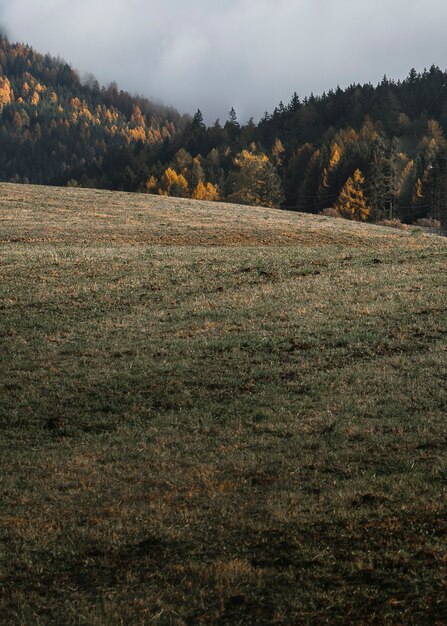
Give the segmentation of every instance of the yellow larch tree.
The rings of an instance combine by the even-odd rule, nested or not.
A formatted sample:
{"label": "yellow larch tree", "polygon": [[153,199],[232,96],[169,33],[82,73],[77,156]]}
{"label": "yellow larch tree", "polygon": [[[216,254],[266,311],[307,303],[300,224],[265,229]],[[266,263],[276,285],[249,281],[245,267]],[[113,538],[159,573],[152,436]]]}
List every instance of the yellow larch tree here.
{"label": "yellow larch tree", "polygon": [[145,127],[146,125],[146,121],[143,115],[139,106],[138,105],[134,105],[133,110],[130,121],[132,127],[134,128],[141,127]]}
{"label": "yellow larch tree", "polygon": [[10,104],[12,99],[12,91],[11,87],[10,82],[7,77],[0,77],[0,110],[2,110],[4,106]]}
{"label": "yellow larch tree", "polygon": [[337,167],[340,162],[342,157],[343,151],[342,147],[335,141],[331,146],[329,160],[327,167],[324,167],[321,179],[321,190],[325,190],[329,189],[331,185],[331,181],[333,177],[331,175]]}
{"label": "yellow larch tree", "polygon": [[139,106],[135,104],[130,120],[128,135],[128,141],[133,141],[145,143],[147,140],[146,121],[143,115]]}
{"label": "yellow larch tree", "polygon": [[218,201],[219,199],[219,194],[217,186],[209,182],[204,184],[200,179],[192,194],[192,198],[197,200]]}
{"label": "yellow larch tree", "polygon": [[412,174],[415,166],[414,161],[402,153],[400,153],[398,163],[400,167],[401,171],[400,175],[398,177],[396,188],[396,192],[399,197],[402,194],[408,186]]}
{"label": "yellow larch tree", "polygon": [[146,189],[148,193],[152,193],[152,194],[156,193],[156,192],[158,185],[158,181],[156,177],[152,175],[149,178],[146,182]]}
{"label": "yellow larch tree", "polygon": [[281,181],[275,168],[266,154],[257,151],[254,144],[250,146],[250,150],[243,150],[235,156],[234,163],[237,169],[232,182],[233,192],[229,194],[228,199],[233,202],[257,206],[276,207],[280,205],[284,198]]}
{"label": "yellow larch tree", "polygon": [[179,175],[172,167],[168,167],[163,174],[160,181],[160,184],[158,193],[165,196],[184,197],[188,197],[188,184],[185,178],[182,174]]}
{"label": "yellow larch tree", "polygon": [[370,208],[367,203],[363,190],[363,186],[365,182],[364,176],[358,168],[352,176],[348,178],[342,188],[335,207],[343,217],[354,220],[361,221],[366,221],[370,213]]}
{"label": "yellow larch tree", "polygon": [[418,177],[415,186],[412,199],[414,203],[418,202],[419,201],[423,198],[423,192],[422,181],[420,177]]}
{"label": "yellow larch tree", "polygon": [[340,161],[342,156],[342,149],[338,144],[337,142],[334,142],[331,147],[331,153],[330,157],[329,166],[330,171],[332,171],[336,168]]}
{"label": "yellow larch tree", "polygon": [[283,161],[283,157],[285,150],[284,146],[279,138],[277,138],[273,146],[271,154],[272,156],[272,163],[278,168],[282,167]]}
{"label": "yellow larch tree", "polygon": [[146,143],[147,137],[145,128],[141,126],[137,126],[139,127],[129,129],[129,131],[128,140],[137,142],[139,141],[143,143]]}

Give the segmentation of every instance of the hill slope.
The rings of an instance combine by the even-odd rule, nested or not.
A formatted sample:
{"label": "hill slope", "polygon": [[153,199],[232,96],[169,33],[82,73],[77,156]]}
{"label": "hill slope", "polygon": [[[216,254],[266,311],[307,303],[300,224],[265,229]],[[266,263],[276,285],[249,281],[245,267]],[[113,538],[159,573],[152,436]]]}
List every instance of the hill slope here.
{"label": "hill slope", "polygon": [[441,623],[446,613],[445,496],[446,327],[446,240],[415,231],[403,232],[298,214],[123,194],[1,185],[0,333],[2,337],[0,412],[1,515],[0,622],[7,624],[273,624],[402,624]]}
{"label": "hill slope", "polygon": [[0,241],[20,241],[33,243],[96,244],[116,245],[139,244],[226,246],[245,245],[262,246],[302,244],[314,248],[324,245],[337,245],[350,247],[371,248],[415,247],[419,249],[433,246],[433,237],[426,239],[421,229],[404,231],[315,215],[257,207],[140,194],[8,184],[0,184],[0,208],[3,212]]}

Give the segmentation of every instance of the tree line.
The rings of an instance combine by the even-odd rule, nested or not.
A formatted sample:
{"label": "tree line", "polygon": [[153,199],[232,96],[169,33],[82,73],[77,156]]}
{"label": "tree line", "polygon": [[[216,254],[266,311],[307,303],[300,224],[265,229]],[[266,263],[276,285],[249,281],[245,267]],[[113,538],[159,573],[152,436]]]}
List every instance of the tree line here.
{"label": "tree line", "polygon": [[435,66],[421,73],[412,70],[404,81],[393,81],[385,77],[377,86],[357,84],[302,99],[295,93],[287,105],[281,103],[256,124],[252,119],[241,125],[233,108],[224,123],[205,124],[200,109],[194,116],[180,115],[174,108],[157,105],[146,99],[132,96],[113,85],[101,87],[92,75],[82,78],[63,60],[40,54],[25,44],[14,44],[0,37],[0,179],[6,181],[91,187],[143,192],[213,201],[226,201],[315,212],[330,208],[339,215],[352,219],[376,221],[397,218],[407,222],[429,215],[436,219],[445,219],[447,202],[447,74]]}

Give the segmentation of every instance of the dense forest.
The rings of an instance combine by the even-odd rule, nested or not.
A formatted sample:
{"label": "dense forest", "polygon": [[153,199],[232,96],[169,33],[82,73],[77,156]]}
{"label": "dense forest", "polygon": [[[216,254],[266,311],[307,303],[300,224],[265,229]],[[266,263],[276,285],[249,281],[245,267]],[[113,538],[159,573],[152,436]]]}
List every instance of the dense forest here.
{"label": "dense forest", "polygon": [[241,125],[233,108],[223,125],[218,120],[208,128],[199,109],[194,116],[182,116],[175,110],[118,90],[117,86],[101,87],[92,75],[83,79],[64,61],[40,54],[25,44],[12,44],[4,37],[0,37],[0,180],[7,181],[105,188],[213,200],[222,200],[315,212],[326,210],[351,219],[376,221],[397,218],[409,222],[428,216],[445,221],[447,200],[447,74],[434,66],[422,73],[412,70],[404,81],[393,81],[384,77],[379,85],[361,84],[302,99],[295,93],[287,106],[282,103],[270,114],[266,113],[257,125],[251,121]]}

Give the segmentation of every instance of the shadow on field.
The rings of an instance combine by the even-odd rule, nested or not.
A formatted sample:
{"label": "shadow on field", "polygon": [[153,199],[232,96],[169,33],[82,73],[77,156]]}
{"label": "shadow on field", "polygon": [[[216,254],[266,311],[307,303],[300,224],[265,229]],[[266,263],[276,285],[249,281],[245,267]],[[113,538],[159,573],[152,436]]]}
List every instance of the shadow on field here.
{"label": "shadow on field", "polygon": [[[227,535],[219,545],[202,544],[201,548],[183,539],[172,541],[150,534],[146,539],[114,548],[87,547],[74,557],[60,555],[58,559],[42,552],[33,565],[23,566],[20,573],[14,573],[3,581],[4,588],[20,588],[33,597],[51,597],[53,603],[81,598],[84,604],[94,603],[103,596],[129,597],[135,587],[147,615],[181,615],[177,620],[154,621],[163,624],[265,624],[402,624],[441,624],[438,616],[447,614],[447,600],[444,587],[447,571],[443,540],[447,531],[447,514],[438,510],[422,510],[415,512],[335,523],[319,523],[305,527],[289,524],[252,533],[245,529],[221,532]],[[135,609],[129,605],[121,609],[131,623],[137,623]],[[51,613],[51,606],[38,602],[40,616]],[[143,588],[148,594],[158,588],[157,600],[145,598]],[[230,581],[221,573],[228,570],[229,563],[234,570]],[[368,498],[359,505],[371,508],[371,502]]]}

